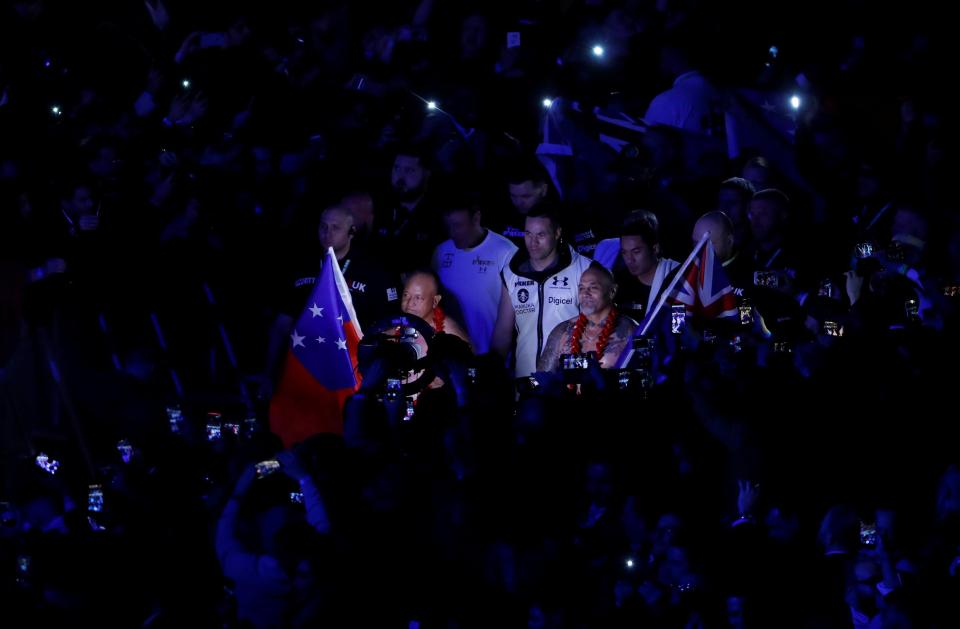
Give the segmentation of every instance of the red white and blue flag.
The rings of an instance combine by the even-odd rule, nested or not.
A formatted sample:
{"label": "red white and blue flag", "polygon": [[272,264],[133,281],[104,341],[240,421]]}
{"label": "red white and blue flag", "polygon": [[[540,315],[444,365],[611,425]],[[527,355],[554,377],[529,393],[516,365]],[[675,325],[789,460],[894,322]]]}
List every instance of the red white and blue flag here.
{"label": "red white and blue flag", "polygon": [[356,392],[360,384],[360,376],[357,370],[357,350],[362,333],[343,274],[331,247],[328,252],[318,280],[303,312],[297,320],[290,336],[290,343],[279,385],[271,401],[269,414],[271,430],[281,438],[286,448],[318,433],[343,434],[343,408],[346,399]]}
{"label": "red white and blue flag", "polygon": [[660,316],[671,311],[663,305],[670,304],[683,304],[691,317],[700,321],[739,317],[736,296],[722,265],[718,262],[708,234],[705,234],[684,263],[673,276],[668,287],[661,295],[655,308],[650,311],[635,331],[632,339],[618,358],[617,367],[621,368],[629,365],[635,353],[633,340],[647,335],[649,329],[670,320]]}
{"label": "red white and blue flag", "polygon": [[717,261],[712,243],[708,240],[688,268],[676,286],[673,293],[668,298],[673,304],[684,304],[688,311],[694,318],[711,320],[738,316],[736,296],[722,265]]}

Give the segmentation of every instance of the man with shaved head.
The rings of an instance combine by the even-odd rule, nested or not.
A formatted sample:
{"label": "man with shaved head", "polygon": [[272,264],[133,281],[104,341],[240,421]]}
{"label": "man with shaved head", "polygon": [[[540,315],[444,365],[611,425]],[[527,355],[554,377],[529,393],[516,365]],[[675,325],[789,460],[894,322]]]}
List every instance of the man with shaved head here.
{"label": "man with shaved head", "polygon": [[693,244],[697,244],[705,233],[709,233],[717,258],[721,263],[732,285],[736,288],[742,288],[752,283],[752,273],[746,260],[740,254],[735,245],[735,227],[730,218],[723,211],[711,211],[701,216],[696,222],[691,237]]}
{"label": "man with shaved head", "polygon": [[564,354],[579,354],[595,352],[602,368],[614,368],[620,354],[631,339],[637,323],[627,316],[618,313],[614,305],[617,286],[611,273],[603,267],[593,265],[582,273],[578,287],[580,314],[556,326],[550,334],[537,364],[537,371],[560,371],[559,357]]}
{"label": "man with shaved head", "polygon": [[733,224],[727,215],[720,211],[712,211],[701,216],[695,224],[692,236],[692,241],[697,244],[704,234],[709,233],[717,258],[722,263],[733,257],[734,241]]}
{"label": "man with shaved head", "polygon": [[356,232],[355,221],[351,212],[343,206],[332,206],[322,212],[318,229],[318,233],[321,246],[324,251],[329,247],[333,248],[338,261],[346,258],[351,249],[353,237]]}
{"label": "man with shaved head", "polygon": [[[270,393],[288,345],[290,332],[296,319],[304,309],[311,306],[307,301],[312,293],[328,248],[333,248],[350,293],[362,329],[367,328],[377,321],[395,313],[399,304],[399,277],[391,273],[372,256],[365,255],[353,244],[358,231],[351,211],[342,205],[327,207],[321,212],[317,232],[319,245],[292,252],[293,268],[285,283],[270,332],[264,371],[259,378],[262,392],[266,397]],[[319,310],[315,316],[324,316]]]}
{"label": "man with shaved head", "polygon": [[[367,326],[384,317],[395,313],[398,300],[398,282],[396,276],[390,274],[374,257],[365,255],[353,244],[358,232],[355,218],[349,209],[341,204],[326,208],[321,214],[318,233],[322,253],[332,246],[351,293],[355,308],[362,325]],[[313,283],[308,277],[299,279],[302,285],[309,285],[311,291]]]}
{"label": "man with shaved head", "polygon": [[401,301],[401,311],[419,317],[431,325],[435,332],[451,334],[460,338],[469,344],[470,340],[464,328],[457,322],[446,315],[440,305],[442,297],[440,293],[440,283],[435,273],[425,270],[416,270],[408,276],[404,285]]}

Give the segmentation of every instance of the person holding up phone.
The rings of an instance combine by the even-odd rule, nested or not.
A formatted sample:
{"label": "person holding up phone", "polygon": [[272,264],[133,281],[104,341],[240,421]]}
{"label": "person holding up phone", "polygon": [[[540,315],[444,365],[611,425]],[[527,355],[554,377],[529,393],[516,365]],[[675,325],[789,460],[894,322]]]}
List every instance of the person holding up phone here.
{"label": "person holding up phone", "polygon": [[[288,618],[297,613],[297,601],[308,600],[315,588],[315,579],[308,557],[317,534],[326,535],[332,530],[323,499],[313,479],[292,451],[283,451],[270,461],[270,465],[248,465],[240,476],[218,522],[215,541],[217,554],[224,576],[234,580],[240,621],[256,627],[282,626]],[[266,467],[280,471],[299,483],[306,512],[305,519],[299,512],[299,505],[290,504],[287,491],[283,499],[257,514],[256,525],[263,551],[259,552],[246,548],[237,535],[241,502],[260,477],[258,470]]]}

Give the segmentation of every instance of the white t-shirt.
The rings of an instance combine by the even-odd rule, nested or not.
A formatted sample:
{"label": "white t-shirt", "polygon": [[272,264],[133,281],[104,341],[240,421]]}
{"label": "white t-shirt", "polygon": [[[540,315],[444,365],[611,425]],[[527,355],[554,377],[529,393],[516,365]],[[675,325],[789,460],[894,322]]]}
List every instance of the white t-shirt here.
{"label": "white t-shirt", "polygon": [[457,300],[475,354],[489,353],[493,330],[497,317],[501,293],[500,273],[518,249],[511,241],[487,229],[487,235],[478,246],[466,250],[458,249],[449,238],[435,248],[432,265],[449,297]]}
{"label": "white t-shirt", "polygon": [[699,72],[691,71],[677,77],[672,87],[656,96],[649,105],[643,120],[649,125],[666,125],[698,133],[707,133],[715,122],[716,112],[720,111],[721,94]]}

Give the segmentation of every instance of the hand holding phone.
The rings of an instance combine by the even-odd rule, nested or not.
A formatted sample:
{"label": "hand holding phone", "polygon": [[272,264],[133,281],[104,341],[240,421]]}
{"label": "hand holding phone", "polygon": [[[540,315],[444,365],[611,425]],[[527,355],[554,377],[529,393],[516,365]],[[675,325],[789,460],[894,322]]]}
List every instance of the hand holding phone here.
{"label": "hand holding phone", "polygon": [[127,439],[123,439],[118,442],[117,447],[118,452],[119,452],[124,463],[129,464],[133,457],[134,449],[131,443]]}
{"label": "hand holding phone", "polygon": [[183,420],[182,412],[179,406],[166,407],[166,412],[171,432],[176,433],[180,433],[180,426]]}
{"label": "hand holding phone", "polygon": [[754,285],[758,287],[762,287],[776,289],[780,287],[780,280],[778,274],[774,271],[756,271],[754,274]]}
{"label": "hand holding phone", "polygon": [[559,359],[564,381],[567,384],[581,384],[585,382],[588,369],[590,368],[591,360],[597,360],[595,351],[586,353],[574,354],[562,354]]}
{"label": "hand holding phone", "polygon": [[397,401],[402,395],[402,381],[398,378],[388,378],[386,384],[386,391],[384,395],[384,400],[389,401]]}
{"label": "hand holding phone", "polygon": [[255,464],[256,478],[261,479],[271,475],[280,469],[280,462],[275,459],[271,460],[266,460]]}
{"label": "hand holding phone", "polygon": [[37,455],[35,460],[37,465],[46,472],[52,475],[56,474],[59,468],[59,461],[52,459],[46,454],[41,452]]}
{"label": "hand holding phone", "polygon": [[686,306],[682,304],[676,304],[671,307],[671,334],[682,334],[686,321]]}
{"label": "hand holding phone", "polygon": [[534,393],[539,391],[541,384],[537,377],[532,375],[525,377],[516,379],[515,384],[516,389],[519,394],[524,395]]}
{"label": "hand holding phone", "polygon": [[88,511],[94,513],[99,513],[103,511],[104,501],[102,486],[99,484],[91,484],[88,488]]}
{"label": "hand holding phone", "polygon": [[221,425],[218,423],[208,422],[206,426],[206,436],[208,441],[211,442],[220,441],[222,434]]}

